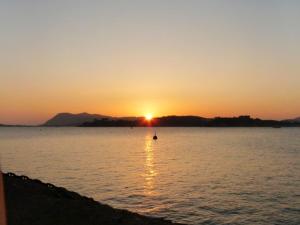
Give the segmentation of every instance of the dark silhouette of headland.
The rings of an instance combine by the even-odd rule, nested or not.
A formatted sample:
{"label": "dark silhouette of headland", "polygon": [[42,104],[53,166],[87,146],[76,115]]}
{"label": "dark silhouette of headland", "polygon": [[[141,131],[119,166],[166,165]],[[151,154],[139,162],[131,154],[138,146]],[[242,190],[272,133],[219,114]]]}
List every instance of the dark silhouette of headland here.
{"label": "dark silhouette of headland", "polygon": [[144,127],[148,126],[159,127],[300,127],[300,118],[284,120],[265,120],[257,118],[252,118],[248,115],[244,115],[236,117],[224,117],[206,118],[198,116],[166,116],[153,118],[151,121],[147,120],[143,117],[114,117],[95,114],[82,113],[78,114],[64,113],[59,113],[52,118],[47,121],[43,126],[70,126],[93,127]]}
{"label": "dark silhouette of headland", "polygon": [[121,117],[121,118],[103,115],[95,114],[90,114],[85,112],[83,113],[76,114],[70,113],[59,113],[45,122],[42,126],[79,126],[87,122],[92,122],[96,120],[111,121],[122,120],[128,121],[132,121],[138,119],[138,117]]}
{"label": "dark silhouette of headland", "polygon": [[80,114],[64,113],[59,113],[44,123],[44,126],[77,126],[82,124],[85,122],[91,122],[95,120],[95,119],[100,120],[106,118],[110,118],[112,117],[97,114],[79,113]]}
{"label": "dark silhouette of headland", "polygon": [[156,127],[300,127],[300,123],[298,122],[283,121],[269,120],[264,120],[257,118],[254,119],[249,116],[230,117],[228,118],[220,117],[212,118],[212,119],[194,116],[168,116],[164,117],[153,118],[150,122],[144,119],[145,118],[141,118],[134,120],[130,121],[121,119],[114,120],[108,119],[95,120],[91,122],[86,122],[79,126],[86,127],[122,127],[126,126],[137,127],[151,126]]}

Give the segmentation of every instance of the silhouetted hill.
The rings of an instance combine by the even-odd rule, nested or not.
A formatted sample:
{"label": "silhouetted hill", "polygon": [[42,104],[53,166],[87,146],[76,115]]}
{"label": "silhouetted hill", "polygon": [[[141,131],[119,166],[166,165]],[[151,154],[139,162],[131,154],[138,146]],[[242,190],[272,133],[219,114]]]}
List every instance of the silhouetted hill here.
{"label": "silhouetted hill", "polygon": [[283,122],[294,122],[292,123],[296,122],[294,123],[300,123],[300,117],[296,117],[298,118],[290,119],[283,120]]}
{"label": "silhouetted hill", "polygon": [[147,121],[144,117],[114,117],[95,114],[82,113],[78,114],[66,113],[59,113],[44,124],[44,126],[72,126],[95,127],[124,127],[147,126],[174,127],[283,127],[300,126],[300,118],[294,118],[296,119],[278,121],[276,120],[264,120],[257,118],[251,118],[250,116],[228,117],[223,117],[207,118],[196,116],[174,116],[176,115],[153,118],[151,122]]}
{"label": "silhouetted hill", "polygon": [[152,123],[153,126],[205,126],[210,120],[210,119],[197,116],[165,116],[163,117],[159,117],[154,119]]}
{"label": "silhouetted hill", "polygon": [[59,113],[45,123],[42,125],[47,126],[78,126],[86,122],[90,122],[95,120],[96,119],[110,118],[112,117],[102,115],[94,114],[82,113],[78,114],[66,113]]}
{"label": "silhouetted hill", "polygon": [[300,126],[300,123],[296,122],[281,121],[271,120],[254,119],[249,116],[229,117],[230,118],[217,117],[212,119],[195,116],[168,116],[164,117],[160,117],[152,119],[151,122],[148,121],[143,118],[139,118],[135,120],[113,119],[106,118],[99,120],[95,120],[90,122],[86,122],[79,126],[96,127],[107,127],[142,126],[172,127],[277,127],[285,127]]}

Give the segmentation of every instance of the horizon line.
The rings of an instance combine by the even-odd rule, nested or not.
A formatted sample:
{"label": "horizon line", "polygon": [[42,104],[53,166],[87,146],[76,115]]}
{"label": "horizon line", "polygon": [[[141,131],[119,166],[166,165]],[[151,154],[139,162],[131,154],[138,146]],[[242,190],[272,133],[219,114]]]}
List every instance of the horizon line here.
{"label": "horizon line", "polygon": [[[60,114],[65,114],[78,115],[82,114],[95,115],[110,118],[115,118],[119,119],[126,118],[145,118],[145,114],[144,116],[113,116],[95,113],[82,112],[78,113],[66,112],[61,112],[55,114],[51,117],[47,119],[43,122],[34,124],[35,123],[4,123],[0,122],[0,125],[9,126],[22,126],[27,127],[25,126],[31,127],[35,127],[42,126],[48,121],[52,119],[56,116]],[[258,117],[254,117],[253,118],[251,114],[244,114],[229,116],[220,116],[205,117],[200,115],[194,114],[168,114],[164,115],[158,116],[153,116],[153,119],[158,118],[175,116],[178,117],[189,117],[187,116],[194,117],[198,117],[206,119],[225,118],[237,118],[243,116],[247,116],[253,119],[270,120],[278,121],[293,120],[300,118],[300,115],[298,118],[297,116],[292,118],[278,119],[274,119]]]}

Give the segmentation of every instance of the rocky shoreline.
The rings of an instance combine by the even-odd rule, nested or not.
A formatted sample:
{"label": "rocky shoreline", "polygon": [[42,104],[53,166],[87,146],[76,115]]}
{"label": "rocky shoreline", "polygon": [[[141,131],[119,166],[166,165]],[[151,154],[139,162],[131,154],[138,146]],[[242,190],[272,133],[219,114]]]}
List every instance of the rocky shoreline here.
{"label": "rocky shoreline", "polygon": [[155,218],[144,216],[124,210],[116,209],[104,204],[102,204],[90,198],[81,195],[75,192],[70,191],[62,187],[56,187],[55,185],[48,183],[44,183],[36,179],[31,179],[26,176],[19,176],[12,173],[4,173],[3,176],[7,215],[7,219],[8,225],[180,225],[161,218]]}

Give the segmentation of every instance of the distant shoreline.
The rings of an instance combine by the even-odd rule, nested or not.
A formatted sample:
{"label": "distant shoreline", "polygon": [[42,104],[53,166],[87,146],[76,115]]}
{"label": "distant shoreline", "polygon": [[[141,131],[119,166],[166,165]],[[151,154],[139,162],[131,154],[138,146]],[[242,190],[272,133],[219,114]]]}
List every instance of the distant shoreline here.
{"label": "distant shoreline", "polygon": [[58,113],[53,117],[46,121],[45,123],[37,125],[21,125],[15,124],[11,125],[5,124],[0,124],[0,127],[272,127],[276,128],[285,127],[300,127],[300,117],[292,119],[280,120],[272,120],[268,119],[252,118],[248,115],[243,115],[235,117],[220,117],[208,118],[197,116],[187,115],[189,116],[177,116],[175,115],[151,118],[150,120],[143,117],[114,117],[96,114],[81,113],[77,114],[67,113]]}
{"label": "distant shoreline", "polygon": [[9,127],[14,128],[18,127],[23,128],[98,128],[111,128],[137,128],[154,128],[158,127],[164,128],[162,127],[169,128],[299,128],[300,126],[300,124],[295,124],[293,125],[286,125],[288,126],[283,125],[279,127],[267,126],[80,126],[82,125],[76,126],[55,126],[35,125],[4,125],[0,126],[0,128],[3,127],[7,128]]}
{"label": "distant shoreline", "polygon": [[57,115],[53,118],[49,120],[45,123],[41,125],[32,126],[28,125],[10,125],[0,124],[0,127],[133,127],[201,127],[271,127],[275,128],[288,127],[300,127],[300,121],[298,118],[293,120],[264,120],[257,118],[252,118],[249,116],[229,117],[225,117],[205,118],[197,116],[172,116],[158,117],[148,120],[142,117],[132,118],[116,118],[108,117],[96,119],[85,114],[83,119],[82,114],[78,115],[74,115],[72,114],[70,118],[69,115],[64,114],[62,115]]}

